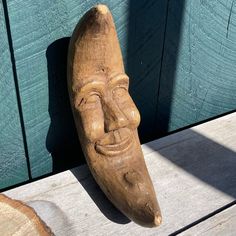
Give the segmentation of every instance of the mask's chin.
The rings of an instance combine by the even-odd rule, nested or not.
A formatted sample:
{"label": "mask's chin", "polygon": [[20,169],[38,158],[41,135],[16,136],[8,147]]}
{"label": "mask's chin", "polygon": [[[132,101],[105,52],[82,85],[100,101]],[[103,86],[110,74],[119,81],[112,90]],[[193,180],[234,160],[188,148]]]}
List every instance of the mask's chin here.
{"label": "mask's chin", "polygon": [[96,142],[87,143],[86,147],[87,161],[94,177],[101,188],[111,202],[127,216],[135,222],[145,226],[152,227],[160,223],[160,211],[155,198],[155,193],[151,183],[151,180],[148,174],[145,164],[142,152],[137,133],[137,129],[132,130],[127,128],[123,128],[112,134],[113,133],[107,133],[103,138]]}

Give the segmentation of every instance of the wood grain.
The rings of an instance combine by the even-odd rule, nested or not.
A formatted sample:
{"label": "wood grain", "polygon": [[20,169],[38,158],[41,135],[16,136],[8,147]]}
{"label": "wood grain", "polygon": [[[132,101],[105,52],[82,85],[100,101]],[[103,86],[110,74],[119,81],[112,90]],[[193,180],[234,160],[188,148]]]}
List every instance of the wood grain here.
{"label": "wood grain", "polygon": [[0,189],[28,180],[28,175],[26,162],[23,141],[19,116],[17,102],[15,87],[12,68],[10,53],[5,22],[4,13],[2,4],[0,4],[0,62],[1,60],[0,67],[0,177]]}
{"label": "wood grain", "polygon": [[70,41],[68,53],[68,71],[67,75],[68,87],[73,114],[79,138],[87,163],[94,178],[109,200],[125,215],[130,219],[142,226],[147,227],[155,227],[161,225],[161,212],[155,194],[154,188],[145,164],[144,157],[140,145],[137,129],[140,123],[140,115],[128,91],[129,85],[129,79],[125,73],[122,55],[112,15],[108,7],[103,4],[99,4],[89,10],[75,28]]}
{"label": "wood grain", "polygon": [[158,134],[155,129],[157,102],[159,87],[159,80],[162,60],[163,48],[163,43],[165,36],[165,30],[167,7],[168,0],[155,1],[157,0],[129,0],[129,17],[127,20],[128,26],[126,51],[127,51],[124,58],[126,63],[126,71],[130,78],[130,93],[140,112],[141,116],[141,122],[138,130],[141,142],[144,143],[157,138]]}
{"label": "wood grain", "polygon": [[[50,172],[63,170],[76,165],[84,161],[80,150],[73,120],[70,109],[66,85],[66,59],[69,37],[76,24],[86,11],[98,2],[94,0],[85,1],[69,0],[52,1],[46,0],[41,1],[25,0],[7,0],[9,12],[18,79],[26,130],[26,134],[31,166],[32,176],[37,177]],[[143,137],[150,137],[150,124],[154,122],[156,98],[158,83],[161,53],[163,39],[165,12],[166,1],[141,1],[137,4],[129,0],[122,1],[107,0],[102,2],[108,5],[114,17],[123,55],[131,77],[131,92],[141,112],[144,125],[140,124]],[[147,104],[147,97],[151,99]],[[139,67],[138,73],[134,72]],[[127,64],[127,60],[133,62]],[[155,67],[155,73],[151,69]],[[154,50],[156,55],[151,54]],[[129,14],[132,8],[132,15]],[[130,18],[132,23],[128,23]]]}
{"label": "wood grain", "polygon": [[86,165],[44,179],[9,191],[4,193],[8,195],[25,201],[36,210],[39,215],[47,224],[56,235],[154,235],[169,235],[231,202],[236,198],[235,174],[236,156],[236,129],[235,125],[236,117],[236,113],[229,115],[204,124],[146,144],[142,146],[145,156],[146,163],[153,181],[162,210],[163,214],[163,223],[159,228],[151,229],[143,228],[129,221],[115,209],[105,197],[94,181]]}
{"label": "wood grain", "polygon": [[20,235],[24,235],[47,236],[53,236],[53,233],[51,231],[39,217],[33,209],[22,202],[10,198],[0,193],[0,231],[1,235],[5,236]]}
{"label": "wood grain", "polygon": [[236,219],[236,207],[235,205],[221,212],[214,216],[199,224],[180,234],[180,235],[185,236],[197,235],[206,236],[222,236],[220,235],[234,236],[236,233],[236,229],[235,225]]}
{"label": "wood grain", "polygon": [[[200,0],[182,1],[166,1],[129,0],[121,1],[107,0],[102,3],[107,4],[112,12],[118,33],[127,72],[130,77],[130,93],[142,115],[141,124],[139,130],[141,141],[145,142],[153,139],[160,135],[165,135],[170,131],[198,122],[235,109],[235,95],[236,88],[235,71],[236,32],[234,22],[236,18],[234,1],[204,1]],[[66,85],[66,59],[68,42],[73,29],[78,21],[87,10],[98,2],[97,0],[81,1],[72,0],[68,1],[62,0],[56,2],[45,0],[38,2],[31,0],[7,0],[9,13],[20,93],[26,130],[26,135],[29,152],[32,176],[37,177],[47,173],[56,172],[63,170],[84,162],[84,158],[80,149],[70,109]],[[166,31],[165,30],[167,3],[168,9]],[[164,40],[164,54],[162,58]],[[161,78],[159,83],[160,72]]]}
{"label": "wood grain", "polygon": [[235,64],[236,60],[236,27],[235,23],[236,17],[236,6],[234,1],[203,1],[199,0],[181,1],[169,1],[167,26],[165,38],[165,42],[164,55],[162,65],[162,75],[160,81],[160,90],[157,119],[158,130],[162,130],[164,125],[166,131],[174,130],[215,116],[235,109],[236,99],[236,82],[235,78],[236,72]]}

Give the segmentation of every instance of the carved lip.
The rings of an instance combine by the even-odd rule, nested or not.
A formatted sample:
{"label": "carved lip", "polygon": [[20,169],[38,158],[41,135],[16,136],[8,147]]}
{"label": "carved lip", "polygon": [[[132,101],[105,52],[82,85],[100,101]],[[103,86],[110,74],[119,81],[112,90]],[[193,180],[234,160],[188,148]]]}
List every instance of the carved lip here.
{"label": "carved lip", "polygon": [[132,141],[132,136],[130,133],[130,135],[125,137],[125,138],[118,142],[110,144],[106,144],[96,143],[95,148],[97,152],[103,155],[108,156],[112,156],[119,155],[125,152],[131,147]]}

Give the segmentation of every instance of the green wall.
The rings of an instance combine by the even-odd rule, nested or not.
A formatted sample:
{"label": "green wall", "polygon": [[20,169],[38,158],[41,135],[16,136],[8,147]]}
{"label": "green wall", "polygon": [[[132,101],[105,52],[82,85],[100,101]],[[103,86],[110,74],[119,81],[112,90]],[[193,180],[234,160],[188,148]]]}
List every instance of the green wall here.
{"label": "green wall", "polygon": [[176,0],[169,2],[168,13],[167,26],[165,38],[164,52],[162,64],[162,71],[160,81],[160,86],[158,108],[159,112],[157,122],[159,131],[164,132],[174,130],[185,126],[190,125],[232,110],[236,109],[236,98],[235,94],[236,90],[236,5],[234,1],[214,0],[210,1],[204,0]]}
{"label": "green wall", "polygon": [[[174,0],[117,0],[103,0],[112,11],[121,45],[127,73],[130,77],[130,92],[141,113],[142,119],[139,131],[142,142],[146,142],[167,134],[171,131],[202,121],[235,109],[236,99],[236,66],[236,7],[232,1]],[[69,38],[77,22],[87,10],[99,2],[92,0],[85,1],[79,0],[44,0],[40,1],[26,0],[2,0],[5,7],[5,17],[2,7],[0,13],[0,28],[1,34],[0,59],[5,62],[0,64],[0,126],[1,130],[0,143],[0,172],[2,177],[0,181],[0,189],[29,179],[64,170],[84,162],[84,158],[76,134],[69,103],[66,85],[66,57]]]}
{"label": "green wall", "polygon": [[0,189],[23,182],[28,180],[28,175],[22,131],[17,100],[16,85],[14,79],[12,66],[11,59],[11,55],[9,50],[8,39],[4,14],[3,7],[4,6],[0,5]]}

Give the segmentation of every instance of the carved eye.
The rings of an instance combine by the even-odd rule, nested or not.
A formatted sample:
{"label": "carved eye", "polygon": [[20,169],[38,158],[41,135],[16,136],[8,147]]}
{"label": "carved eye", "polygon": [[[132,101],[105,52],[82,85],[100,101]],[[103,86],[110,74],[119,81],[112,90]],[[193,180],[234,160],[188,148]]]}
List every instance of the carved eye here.
{"label": "carved eye", "polygon": [[128,92],[127,88],[123,87],[118,87],[113,90],[113,95],[114,99],[120,99],[118,100],[123,99],[126,97],[127,97],[128,93]]}
{"label": "carved eye", "polygon": [[99,100],[99,95],[97,94],[93,94],[89,96],[85,101],[86,105],[87,104],[97,103]]}
{"label": "carved eye", "polygon": [[79,110],[82,111],[89,109],[93,109],[98,108],[97,104],[98,105],[100,101],[100,98],[98,94],[92,94],[90,95],[89,95],[81,100],[78,106]]}

